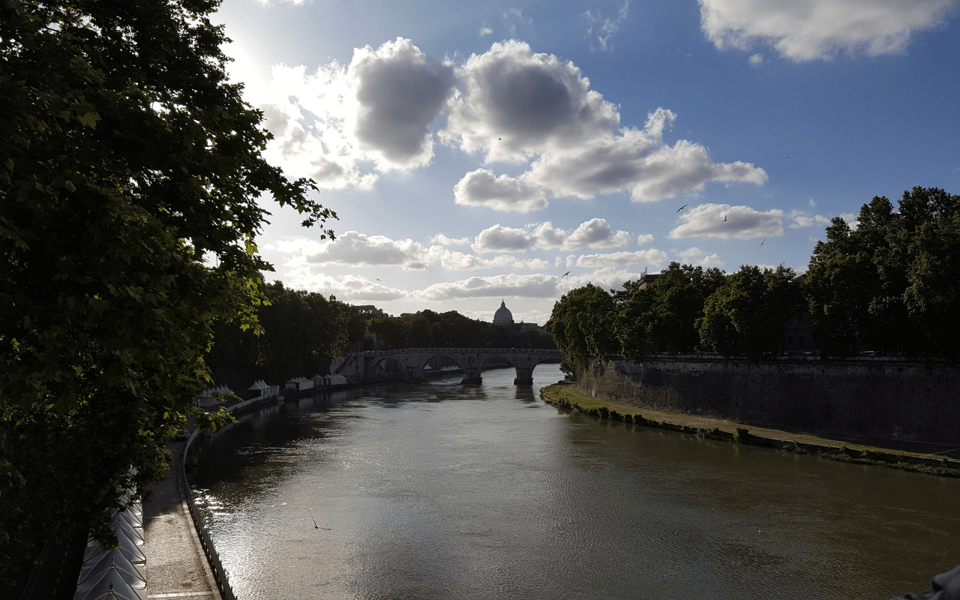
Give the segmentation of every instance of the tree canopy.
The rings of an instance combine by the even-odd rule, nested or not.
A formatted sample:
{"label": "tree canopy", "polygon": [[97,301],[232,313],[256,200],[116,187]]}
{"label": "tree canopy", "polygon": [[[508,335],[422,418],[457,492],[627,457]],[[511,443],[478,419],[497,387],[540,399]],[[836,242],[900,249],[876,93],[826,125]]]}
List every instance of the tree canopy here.
{"label": "tree canopy", "polygon": [[638,360],[649,354],[706,351],[754,359],[781,352],[787,345],[787,326],[797,327],[807,312],[812,317],[817,344],[823,356],[846,356],[865,350],[955,361],[960,359],[960,282],[960,197],[936,188],[915,188],[905,191],[897,209],[886,197],[877,197],[862,206],[855,228],[837,216],[826,229],[826,240],[817,243],[804,278],[782,265],[775,269],[744,265],[736,274],[673,263],[655,278],[624,282],[623,289],[607,292],[590,284],[567,293],[556,303],[547,327],[573,368],[615,355]]}
{"label": "tree canopy", "polygon": [[269,266],[258,255],[254,240],[268,214],[257,200],[263,194],[302,213],[305,225],[319,225],[321,238],[332,234],[323,225],[336,215],[308,197],[313,184],[306,180],[291,181],[261,157],[269,136],[261,127],[262,114],[243,103],[240,86],[226,82],[223,30],[209,21],[218,0],[119,1],[115,0],[0,1],[0,589],[9,586],[38,542],[62,541],[89,530],[102,540],[112,542],[105,510],[121,506],[120,489],[142,490],[165,474],[166,439],[190,417],[205,417],[194,405],[197,392],[209,382],[203,358],[211,342],[213,323],[238,319],[248,327],[262,296],[260,273]]}
{"label": "tree canopy", "polygon": [[897,211],[886,197],[877,197],[862,206],[855,230],[840,218],[835,218],[827,229],[827,240],[818,242],[811,258],[806,284],[809,309],[817,324],[818,343],[825,354],[851,354],[860,349],[953,359],[960,357],[960,329],[956,317],[960,302],[960,287],[956,276],[960,261],[960,197],[936,188],[915,187],[903,193]]}

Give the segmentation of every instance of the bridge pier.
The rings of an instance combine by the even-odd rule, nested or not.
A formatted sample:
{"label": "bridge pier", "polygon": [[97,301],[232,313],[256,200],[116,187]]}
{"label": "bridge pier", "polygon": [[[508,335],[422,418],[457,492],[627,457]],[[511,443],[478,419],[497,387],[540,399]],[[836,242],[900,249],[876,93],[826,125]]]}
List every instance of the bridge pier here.
{"label": "bridge pier", "polygon": [[405,370],[405,380],[411,382],[420,382],[424,381],[421,368],[413,366],[407,366]]}
{"label": "bridge pier", "polygon": [[532,367],[515,366],[517,376],[514,380],[514,385],[532,385],[533,383],[532,373],[534,372]]}
{"label": "bridge pier", "polygon": [[464,375],[461,384],[477,385],[482,383],[481,369],[474,367],[465,367],[463,370]]}

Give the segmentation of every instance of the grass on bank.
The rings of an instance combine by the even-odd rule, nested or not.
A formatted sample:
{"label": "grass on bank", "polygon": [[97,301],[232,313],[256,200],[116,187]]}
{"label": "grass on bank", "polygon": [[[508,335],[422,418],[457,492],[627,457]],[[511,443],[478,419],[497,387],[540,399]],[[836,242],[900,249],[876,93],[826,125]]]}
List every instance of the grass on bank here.
{"label": "grass on bank", "polygon": [[960,461],[945,456],[903,451],[850,443],[809,435],[764,428],[748,428],[736,422],[716,418],[646,409],[593,397],[577,390],[570,384],[557,384],[540,389],[541,399],[561,410],[575,410],[598,418],[619,421],[629,424],[662,429],[696,435],[705,438],[817,456],[842,462],[875,465],[948,477],[960,477]]}

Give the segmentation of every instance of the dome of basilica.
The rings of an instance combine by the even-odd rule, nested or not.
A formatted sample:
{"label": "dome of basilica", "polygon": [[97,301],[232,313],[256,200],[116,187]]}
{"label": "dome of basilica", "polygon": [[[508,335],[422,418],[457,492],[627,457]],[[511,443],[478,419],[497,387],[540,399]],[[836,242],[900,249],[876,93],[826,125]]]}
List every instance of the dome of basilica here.
{"label": "dome of basilica", "polygon": [[501,306],[495,313],[493,321],[493,324],[498,325],[512,325],[514,322],[511,311],[505,307],[505,301],[502,301]]}

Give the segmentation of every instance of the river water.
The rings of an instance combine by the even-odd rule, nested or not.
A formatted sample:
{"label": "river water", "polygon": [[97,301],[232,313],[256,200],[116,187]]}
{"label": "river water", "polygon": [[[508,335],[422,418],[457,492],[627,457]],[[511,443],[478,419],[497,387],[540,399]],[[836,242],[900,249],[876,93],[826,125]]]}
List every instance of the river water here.
{"label": "river water", "polygon": [[461,386],[457,377],[416,385],[394,384],[354,389],[272,405],[201,445],[194,489],[207,501],[210,530],[238,600],[370,599],[592,599],[596,598],[705,599],[881,599],[926,589],[932,576],[960,564],[960,481],[746,447],[561,412],[539,400],[539,388],[563,377],[555,364],[536,368],[533,388],[513,386],[513,369],[484,372],[481,386]]}

